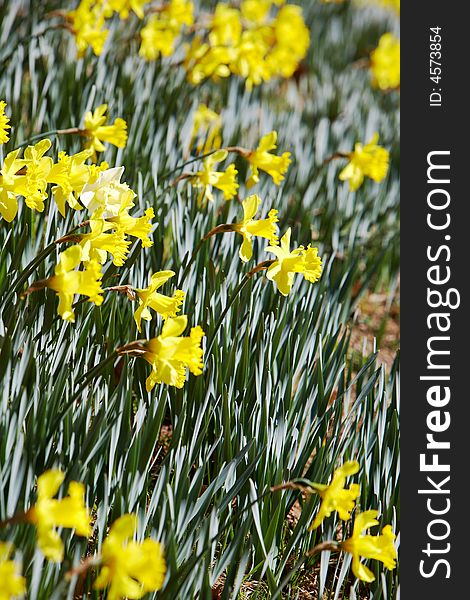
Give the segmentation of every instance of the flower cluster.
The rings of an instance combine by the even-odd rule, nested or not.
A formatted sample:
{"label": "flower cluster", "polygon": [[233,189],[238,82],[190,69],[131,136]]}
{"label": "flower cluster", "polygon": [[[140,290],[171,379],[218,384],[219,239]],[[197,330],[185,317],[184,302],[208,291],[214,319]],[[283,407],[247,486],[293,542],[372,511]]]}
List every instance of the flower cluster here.
{"label": "flower cluster", "polygon": [[[358,579],[368,582],[374,581],[375,577],[371,571],[361,562],[361,558],[380,560],[387,569],[394,569],[396,565],[396,550],[394,544],[395,536],[390,525],[386,525],[378,536],[363,535],[364,531],[380,523],[376,519],[379,511],[369,510],[355,516],[352,536],[338,543],[331,541],[331,546],[352,554],[352,572]],[[354,482],[349,488],[345,487],[347,477],[356,474],[359,470],[359,465],[357,461],[348,461],[336,470],[329,485],[312,482],[305,483],[304,479],[301,484],[285,484],[277,489],[288,488],[302,489],[308,494],[316,493],[321,499],[320,508],[309,530],[313,530],[320,526],[324,519],[330,516],[333,511],[337,512],[340,519],[346,521],[351,520],[351,514],[355,507],[355,503],[360,493],[360,486]]]}
{"label": "flower cluster", "polygon": [[171,0],[155,14],[152,14],[148,20],[147,24],[141,29],[141,46],[139,52],[140,55],[147,60],[156,60],[160,55],[164,57],[170,56],[174,53],[177,40],[185,26],[190,26],[194,24],[193,5],[192,1],[188,0]]}
{"label": "flower cluster", "polygon": [[20,148],[7,153],[0,170],[0,215],[10,223],[17,215],[21,197],[29,209],[43,212],[50,192],[56,203],[59,213],[65,217],[68,209],[87,214],[82,223],[75,229],[89,227],[89,233],[72,233],[61,238],[56,243],[75,242],[74,246],[68,248],[61,253],[53,276],[32,285],[31,292],[48,286],[59,294],[59,313],[64,320],[74,322],[73,300],[77,294],[87,296],[96,306],[103,302],[101,283],[102,266],[110,256],[116,266],[122,266],[126,260],[132,243],[132,238],[140,240],[143,247],[150,247],[153,243],[150,237],[154,212],[152,208],[147,208],[142,216],[131,215],[136,194],[121,180],[125,167],[110,168],[104,161],[99,165],[86,163],[96,156],[96,151],[104,150],[103,141],[122,147],[126,141],[126,122],[117,118],[113,125],[106,125],[106,105],[102,105],[93,112],[85,114],[85,130],[76,128],[71,131],[84,134],[88,141],[86,149],[71,156],[60,150],[57,161],[46,155],[51,147],[51,141],[47,138],[27,147],[22,155]]}
{"label": "flower cluster", "polygon": [[116,12],[121,19],[127,19],[131,11],[135,13],[141,20],[144,16],[144,6],[148,4],[148,0],[81,0],[78,6],[75,10],[65,13],[65,22],[66,26],[74,35],[77,48],[78,57],[83,57],[90,46],[96,55],[100,55],[102,52],[109,33],[107,26],[109,19],[111,19]]}
{"label": "flower cluster", "polygon": [[[148,17],[140,32],[141,42],[139,53],[144,59],[150,61],[173,55],[177,47],[182,45],[180,39],[183,33],[192,38],[184,44],[184,64],[190,83],[199,84],[207,78],[223,78],[234,74],[243,78],[248,89],[276,77],[290,78],[308,51],[310,37],[299,6],[286,3],[286,0],[242,0],[239,7],[234,7],[225,2],[218,2],[213,13],[195,16],[193,2],[189,0],[168,0],[157,7],[148,7]],[[127,19],[132,11],[141,20],[145,18],[144,8],[150,3],[144,0],[81,0],[79,6],[66,14],[66,27],[74,34],[79,57],[83,57],[89,46],[97,56],[102,53],[109,32],[108,21],[116,15],[121,19]]]}
{"label": "flower cluster", "polygon": [[[285,4],[285,0],[242,0],[238,9],[223,2],[217,3],[214,14],[210,17],[208,31],[203,34],[196,35],[186,50],[185,65],[190,83],[198,84],[208,78],[218,79],[234,74],[244,78],[247,89],[276,77],[290,78],[307,52],[310,40],[309,33],[303,20],[301,7]],[[273,17],[271,11],[273,5],[281,6]]]}
{"label": "flower cluster", "polygon": [[[159,590],[163,585],[166,573],[166,565],[162,545],[149,537],[141,542],[132,540],[137,531],[138,521],[136,514],[126,514],[117,519],[111,526],[108,534],[102,544],[101,553],[87,557],[73,572],[83,572],[92,566],[100,565],[100,571],[93,586],[99,590],[108,589],[107,599],[118,600],[127,598],[140,599],[147,593]],[[11,517],[7,522],[12,523],[26,522],[33,524],[37,532],[37,543],[40,550],[49,561],[60,563],[64,561],[64,545],[57,528],[73,529],[76,535],[88,538],[92,535],[91,516],[85,502],[86,487],[81,482],[71,481],[68,488],[68,495],[60,499],[55,498],[65,478],[65,473],[58,469],[52,469],[39,476],[37,483],[37,501],[27,512]],[[23,595],[26,591],[26,580],[20,573],[20,565],[10,558],[13,548],[11,544],[0,542],[0,598],[7,600]]]}
{"label": "flower cluster", "polygon": [[[88,296],[91,301],[98,305],[102,302],[102,293],[100,281],[102,276],[101,266],[111,257],[115,266],[122,266],[127,258],[133,238],[140,240],[144,248],[150,247],[153,243],[150,237],[154,212],[152,208],[147,208],[143,216],[135,217],[128,212],[134,207],[135,193],[121,179],[124,168],[119,167],[99,171],[97,177],[84,184],[74,201],[78,203],[78,209],[84,208],[88,215],[89,233],[73,234],[61,238],[61,242],[72,241],[76,244],[61,253],[59,263],[56,268],[54,276],[36,283],[33,287],[48,287],[60,294],[59,313],[64,320],[74,321],[72,302],[76,293]],[[68,204],[77,210],[76,204]]]}

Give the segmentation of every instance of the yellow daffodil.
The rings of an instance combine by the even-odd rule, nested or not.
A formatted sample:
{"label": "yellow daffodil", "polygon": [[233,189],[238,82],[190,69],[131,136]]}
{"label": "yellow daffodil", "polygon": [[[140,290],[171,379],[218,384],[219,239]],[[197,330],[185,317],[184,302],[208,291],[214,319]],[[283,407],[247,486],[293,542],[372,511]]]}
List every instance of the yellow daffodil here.
{"label": "yellow daffodil", "polygon": [[214,202],[214,197],[211,189],[214,187],[223,191],[224,199],[229,200],[234,197],[239,186],[237,182],[236,177],[238,172],[232,163],[225,171],[219,171],[213,170],[216,164],[226,159],[228,155],[227,150],[219,150],[208,157],[203,161],[202,170],[195,173],[191,180],[192,185],[198,188],[203,188],[197,201],[201,202],[205,198]]}
{"label": "yellow daffodil", "polygon": [[262,200],[258,195],[251,195],[242,202],[244,213],[244,217],[242,222],[233,225],[233,230],[239,233],[243,236],[243,242],[239,251],[239,256],[243,262],[249,261],[252,257],[252,240],[253,236],[261,237],[269,240],[271,245],[276,245],[278,242],[276,222],[278,222],[277,213],[279,212],[275,209],[270,210],[268,214],[268,218],[259,220],[254,219]]}
{"label": "yellow daffodil", "polygon": [[322,262],[320,257],[318,257],[318,249],[310,247],[310,244],[306,249],[302,246],[291,251],[290,247],[291,229],[289,228],[281,239],[280,246],[267,246],[266,251],[273,253],[278,258],[269,266],[266,277],[277,284],[277,288],[282,295],[287,296],[292,288],[295,273],[301,273],[307,281],[314,283],[320,278],[322,269]]}
{"label": "yellow daffodil", "polygon": [[148,22],[141,31],[141,35],[142,41],[139,54],[147,60],[156,60],[160,54],[163,56],[171,56],[175,49],[175,43],[184,25],[190,26],[194,23],[193,12],[193,2],[186,0],[172,0],[157,13],[151,16]]}
{"label": "yellow daffodil", "polygon": [[148,593],[159,590],[163,584],[166,572],[166,565],[162,545],[148,537],[142,542],[137,542],[132,540],[137,528],[137,517],[133,514],[125,514],[113,523],[101,549],[101,569],[93,587],[99,590],[108,588],[107,600],[139,599]]}
{"label": "yellow daffodil", "polygon": [[204,42],[200,36],[195,36],[190,45],[186,47],[186,54],[184,60],[184,64],[189,82],[195,85],[201,84],[205,80],[209,78],[215,79],[229,77],[231,73],[231,71],[228,65],[235,60],[238,53],[234,47],[216,46],[212,47]]}
{"label": "yellow daffodil", "polygon": [[366,582],[371,582],[375,580],[373,573],[360,561],[361,557],[368,559],[373,559],[381,561],[385,567],[391,570],[396,567],[396,550],[394,546],[395,536],[390,525],[386,525],[382,530],[381,534],[376,536],[368,535],[363,535],[363,531],[379,524],[376,519],[378,515],[378,511],[374,510],[369,510],[356,516],[353,529],[353,535],[348,539],[340,543],[342,549],[352,554],[352,570],[354,575],[359,579]]}
{"label": "yellow daffodil", "polygon": [[72,305],[75,294],[81,294],[89,297],[89,300],[97,305],[101,304],[103,300],[101,285],[101,279],[102,275],[99,263],[92,260],[87,264],[85,269],[79,271],[75,270],[82,260],[82,248],[79,246],[72,246],[60,254],[59,264],[55,267],[55,275],[45,281],[45,285],[59,294],[59,303],[58,312],[64,320],[74,322],[75,318]]}
{"label": "yellow daffodil", "polygon": [[174,318],[169,318],[164,322],[161,334],[146,343],[146,350],[143,356],[152,366],[152,371],[146,381],[147,392],[151,390],[158,383],[164,383],[175,387],[182,388],[186,378],[186,366],[195,375],[201,375],[203,367],[203,350],[201,344],[204,333],[200,326],[191,328],[189,337],[180,337],[187,326],[187,315],[182,315]]}
{"label": "yellow daffodil", "polygon": [[243,32],[235,53],[229,64],[231,71],[245,79],[245,83],[248,90],[252,89],[254,85],[259,85],[264,81],[268,81],[272,76],[272,72],[266,58],[270,48],[270,45],[263,32],[264,31],[256,30],[247,30]]}
{"label": "yellow daffodil", "polygon": [[33,146],[28,146],[24,152],[23,164],[26,166],[26,173],[15,179],[14,190],[16,194],[24,197],[26,205],[30,208],[42,212],[44,209],[44,202],[47,198],[46,188],[48,183],[47,179],[53,164],[52,158],[43,156],[51,146],[51,142],[48,138],[40,141]]}
{"label": "yellow daffodil", "polygon": [[319,511],[310,528],[311,531],[316,528],[323,522],[324,518],[329,517],[333,511],[337,511],[341,520],[348,520],[351,516],[351,512],[354,508],[356,500],[360,492],[360,488],[358,484],[352,484],[349,488],[345,488],[346,478],[358,472],[359,466],[358,461],[348,461],[339,468],[335,470],[331,483],[329,485],[313,483],[309,485],[321,496],[321,505]]}
{"label": "yellow daffodil", "polygon": [[6,221],[11,222],[16,216],[18,210],[17,191],[17,186],[24,176],[16,174],[25,166],[25,161],[18,158],[20,150],[18,149],[11,152],[5,157],[3,165],[0,171],[0,214]]}
{"label": "yellow daffodil", "polygon": [[130,248],[131,242],[127,240],[124,232],[120,230],[108,233],[108,230],[112,228],[112,224],[108,223],[103,219],[95,218],[91,218],[90,223],[91,233],[80,235],[81,261],[87,264],[95,262],[103,265],[107,259],[108,252],[113,256],[113,264],[117,266],[123,266],[128,254]]}
{"label": "yellow daffodil", "polygon": [[164,318],[175,317],[183,302],[185,295],[182,290],[176,290],[175,294],[171,298],[156,291],[169,279],[176,274],[172,271],[162,271],[152,274],[150,285],[147,288],[135,290],[136,294],[139,299],[139,306],[133,315],[139,332],[141,331],[141,319],[151,320],[152,316],[149,309],[154,310]]}
{"label": "yellow daffodil", "polygon": [[373,50],[370,56],[371,63],[372,85],[382,90],[399,88],[400,84],[400,41],[391,33],[386,33],[381,36],[377,48]]}
{"label": "yellow daffodil", "polygon": [[159,15],[152,15],[149,19],[147,24],[141,29],[141,44],[139,52],[140,56],[149,61],[156,60],[161,55],[165,57],[171,56],[174,52],[176,39],[178,38],[180,31],[179,27],[177,28],[171,26],[166,19],[164,19]]}
{"label": "yellow daffodil", "polygon": [[104,141],[120,148],[125,147],[127,140],[127,124],[125,120],[117,117],[112,125],[107,125],[108,118],[106,114],[107,108],[107,104],[102,104],[94,110],[94,112],[89,111],[85,114],[84,121],[84,133],[89,139],[86,147],[92,149],[95,156],[97,151],[101,152],[105,150]]}
{"label": "yellow daffodil", "polygon": [[2,100],[0,103],[0,144],[4,144],[9,141],[8,131],[11,127],[9,124],[10,120],[5,114],[6,102]]}
{"label": "yellow daffodil", "polygon": [[56,562],[62,562],[64,553],[64,547],[61,539],[55,528],[67,528],[74,529],[77,535],[87,537],[91,534],[90,517],[88,510],[85,504],[85,486],[81,483],[73,481],[69,484],[68,495],[60,500],[54,498],[65,478],[65,474],[59,470],[48,470],[38,478],[37,491],[37,502],[27,513],[28,520],[35,524],[37,531],[39,548],[49,560]]}
{"label": "yellow daffodil", "polygon": [[289,165],[291,161],[290,156],[290,152],[284,152],[280,157],[269,152],[271,150],[276,149],[277,135],[277,131],[273,131],[268,134],[263,136],[256,150],[248,153],[246,157],[250,163],[251,169],[251,174],[246,186],[251,187],[259,181],[259,170],[265,171],[272,177],[275,184],[279,185],[288,169]]}
{"label": "yellow daffodil", "polygon": [[75,210],[79,210],[83,208],[78,201],[78,197],[84,186],[89,180],[91,175],[90,166],[85,164],[86,160],[91,157],[93,153],[91,148],[70,156],[63,152],[59,152],[58,159],[58,163],[54,164],[46,179],[50,183],[58,184],[52,188],[52,193],[60,213],[65,217],[66,213],[66,205]]}
{"label": "yellow daffodil", "polygon": [[153,241],[149,238],[152,228],[151,220],[155,216],[153,208],[148,208],[142,217],[132,217],[128,212],[134,205],[133,199],[136,195],[130,189],[122,194],[121,199],[121,204],[119,208],[117,216],[108,217],[107,222],[111,224],[115,228],[127,235],[140,239],[142,243],[142,247],[152,247]]}
{"label": "yellow daffodil", "polygon": [[222,142],[221,133],[221,126],[222,120],[220,115],[214,111],[210,109],[204,104],[200,104],[195,112],[193,120],[193,127],[191,137],[190,146],[191,148],[197,139],[197,153],[206,153],[220,148]]}
{"label": "yellow daffodil", "polygon": [[12,600],[24,595],[26,592],[26,579],[21,575],[20,566],[16,561],[10,559],[13,549],[12,544],[0,541],[0,600]]}
{"label": "yellow daffodil", "polygon": [[210,25],[209,39],[211,46],[236,46],[240,40],[241,35],[243,30],[240,11],[220,1],[216,6]]}
{"label": "yellow daffodil", "polygon": [[302,15],[302,11],[301,7],[290,4],[282,7],[275,19],[273,26],[276,42],[266,60],[272,76],[279,75],[285,78],[291,77],[296,71],[301,60],[306,56],[310,43],[310,35],[309,30],[306,26]]}
{"label": "yellow daffodil", "polygon": [[77,8],[67,13],[66,18],[70,24],[70,28],[74,35],[77,48],[78,57],[82,58],[85,54],[88,47],[91,47],[95,55],[100,55],[102,51],[109,32],[105,27],[107,14],[105,5],[99,0],[81,0]]}
{"label": "yellow daffodil", "polygon": [[389,152],[384,148],[377,144],[379,137],[379,133],[375,133],[367,144],[356,143],[353,152],[349,154],[349,164],[339,173],[339,179],[343,181],[349,181],[349,186],[351,191],[356,191],[362,184],[366,176],[377,182],[381,182],[387,175],[389,164]]}

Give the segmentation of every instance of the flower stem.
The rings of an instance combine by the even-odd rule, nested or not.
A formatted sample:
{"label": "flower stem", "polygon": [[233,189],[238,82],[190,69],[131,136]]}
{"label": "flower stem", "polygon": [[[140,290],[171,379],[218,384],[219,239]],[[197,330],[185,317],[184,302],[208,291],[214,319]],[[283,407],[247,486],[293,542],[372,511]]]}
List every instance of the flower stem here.
{"label": "flower stem", "polygon": [[98,554],[94,556],[90,556],[86,558],[77,566],[73,568],[66,572],[65,577],[66,580],[69,581],[75,576],[84,574],[89,569],[94,566],[96,566],[101,562],[101,558]]}
{"label": "flower stem", "polygon": [[178,171],[193,163],[204,159],[212,155],[217,152],[224,150],[228,152],[236,153],[241,155],[245,157],[249,155],[250,151],[242,147],[238,146],[229,146],[229,147],[213,150],[182,163],[171,170],[166,172],[160,176],[160,179],[164,179],[172,175]]}
{"label": "flower stem", "polygon": [[74,127],[66,129],[58,129],[49,131],[42,133],[36,134],[32,136],[15,147],[20,148],[31,143],[38,139],[42,139],[48,136],[57,135],[63,135],[74,134],[85,135],[84,130],[82,130],[77,127]]}
{"label": "flower stem", "polygon": [[343,158],[346,159],[350,158],[350,153],[340,152],[336,152],[330,156],[325,159],[321,165],[321,167],[324,167],[334,160]]}
{"label": "flower stem", "polygon": [[269,268],[275,261],[276,260],[267,260],[260,263],[255,267],[247,273],[247,277],[251,278],[252,277],[257,273],[263,270],[265,270]]}

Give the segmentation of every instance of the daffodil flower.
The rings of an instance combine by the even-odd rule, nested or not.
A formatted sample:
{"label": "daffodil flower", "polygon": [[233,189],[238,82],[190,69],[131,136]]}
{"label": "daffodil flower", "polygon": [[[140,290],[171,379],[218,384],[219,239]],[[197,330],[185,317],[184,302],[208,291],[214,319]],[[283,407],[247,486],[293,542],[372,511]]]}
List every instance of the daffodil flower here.
{"label": "daffodil flower", "polygon": [[300,62],[306,56],[310,43],[310,35],[309,30],[304,21],[301,7],[293,4],[285,4],[280,10],[273,25],[276,38],[276,43],[265,59],[271,72],[271,77],[279,75],[285,78],[292,77],[297,70]]}
{"label": "daffodil flower", "polygon": [[101,554],[101,570],[94,584],[95,588],[99,590],[108,588],[107,596],[108,600],[139,599],[148,593],[161,589],[165,578],[166,566],[162,545],[148,537],[142,542],[137,542],[132,540],[137,528],[137,517],[133,514],[127,514],[122,516],[113,523],[107,536],[102,545]]}
{"label": "daffodil flower", "polygon": [[159,13],[151,16],[146,25],[142,28],[141,33],[142,43],[139,52],[140,55],[147,60],[156,60],[160,54],[163,56],[171,56],[175,49],[175,43],[184,25],[192,25],[194,21],[193,14],[193,3],[189,0],[170,0]]}
{"label": "daffodil flower", "polygon": [[136,194],[126,192],[121,197],[121,204],[119,208],[117,216],[109,217],[106,220],[119,230],[126,234],[141,240],[143,247],[151,247],[154,242],[149,238],[152,229],[152,225],[151,221],[154,217],[154,212],[153,208],[148,208],[142,217],[132,217],[128,212],[134,205],[133,199]]}
{"label": "daffodil flower", "polygon": [[356,191],[362,184],[366,176],[377,182],[381,182],[387,175],[389,164],[389,152],[384,148],[377,144],[379,137],[379,133],[375,133],[367,144],[356,143],[354,150],[348,155],[349,161],[348,165],[340,172],[339,179],[343,181],[349,181],[349,186],[351,191]]}
{"label": "daffodil flower", "polygon": [[184,59],[184,64],[189,82],[195,85],[199,84],[209,77],[216,78],[230,76],[231,71],[228,65],[237,58],[238,52],[235,47],[225,46],[211,46],[203,41],[200,36],[195,36],[186,50],[186,55]]}
{"label": "daffodil flower", "polygon": [[277,213],[279,212],[275,209],[270,210],[266,219],[256,220],[254,218],[262,201],[258,195],[251,195],[242,202],[244,213],[244,217],[241,223],[233,224],[233,230],[239,233],[243,236],[243,242],[239,251],[239,256],[243,262],[249,261],[252,257],[252,240],[253,236],[261,237],[269,240],[273,246],[278,243],[276,222],[278,222]]}
{"label": "daffodil flower", "polygon": [[224,171],[219,171],[213,170],[216,164],[226,159],[228,155],[227,150],[219,150],[208,157],[203,161],[202,170],[195,173],[191,180],[192,185],[198,188],[203,188],[197,201],[201,202],[206,197],[209,201],[214,201],[214,197],[212,191],[213,186],[214,187],[224,192],[224,199],[229,200],[234,197],[239,186],[236,180],[237,171],[233,163]]}
{"label": "daffodil flower", "polygon": [[90,46],[95,54],[99,56],[102,52],[106,40],[109,32],[105,27],[106,18],[104,7],[101,3],[94,0],[81,0],[76,9],[66,13],[66,18],[70,25],[70,29],[74,34],[78,57],[81,58],[85,55],[87,48]]}
{"label": "daffodil flower", "polygon": [[16,178],[14,189],[15,193],[24,197],[26,205],[30,208],[42,212],[44,209],[44,202],[47,197],[46,189],[48,184],[47,178],[53,165],[53,161],[51,157],[44,156],[51,146],[51,141],[48,139],[44,139],[32,146],[28,146],[24,152],[24,156],[23,160],[26,167],[26,173]]}
{"label": "daffodil flower", "polygon": [[146,381],[146,388],[148,392],[158,383],[164,383],[175,387],[182,388],[186,378],[186,367],[195,375],[201,375],[203,367],[203,356],[202,339],[205,334],[200,326],[191,328],[189,337],[180,337],[187,326],[187,315],[182,315],[174,318],[169,318],[164,322],[161,333],[159,336],[148,341],[145,346],[145,352],[142,356],[152,365],[152,371]]}
{"label": "daffodil flower", "polygon": [[4,144],[9,141],[8,131],[6,131],[12,127],[9,124],[10,120],[5,114],[6,102],[2,100],[0,103],[0,144]]}
{"label": "daffodil flower", "polygon": [[85,114],[84,121],[84,133],[89,139],[86,147],[92,149],[95,157],[97,152],[103,152],[105,149],[104,141],[120,148],[125,147],[127,140],[127,124],[125,120],[121,118],[117,118],[112,125],[107,125],[108,118],[105,114],[107,110],[107,104],[102,104],[94,110],[94,112],[89,111]]}
{"label": "daffodil flower", "polygon": [[89,297],[89,300],[97,305],[101,304],[103,300],[102,294],[101,281],[102,274],[98,262],[91,259],[84,270],[75,270],[82,260],[82,248],[79,246],[72,246],[60,254],[59,264],[55,268],[55,275],[44,281],[44,285],[57,292],[59,296],[59,303],[58,312],[64,320],[74,322],[75,318],[72,305],[75,294],[81,294]]}
{"label": "daffodil flower", "polygon": [[240,10],[221,2],[216,5],[215,10],[210,23],[209,41],[212,46],[235,46],[239,43],[243,29]]}
{"label": "daffodil flower", "polygon": [[292,287],[295,273],[301,273],[307,281],[314,283],[320,278],[322,270],[322,262],[320,257],[318,257],[318,249],[309,246],[305,249],[302,245],[291,251],[290,247],[291,229],[289,228],[281,239],[280,246],[270,246],[266,247],[266,251],[275,254],[276,258],[269,267],[266,275],[269,280],[275,282],[280,293],[287,297]]}
{"label": "daffodil flower", "polygon": [[152,274],[150,285],[147,288],[135,290],[136,294],[139,299],[139,306],[133,315],[139,332],[141,331],[141,319],[151,320],[152,316],[149,309],[153,310],[160,314],[165,319],[171,317],[175,317],[183,302],[185,295],[182,290],[176,290],[172,298],[157,292],[157,291],[166,281],[175,275],[175,271],[162,271]]}
{"label": "daffodil flower", "polygon": [[65,217],[66,213],[66,205],[75,210],[80,210],[83,208],[78,201],[78,197],[86,183],[89,182],[91,174],[90,166],[85,164],[85,161],[92,156],[92,150],[86,150],[70,156],[63,152],[59,152],[58,158],[58,162],[52,166],[47,178],[48,183],[53,183],[57,184],[52,189],[52,193],[60,213]]}
{"label": "daffodil flower", "polygon": [[64,547],[61,539],[56,529],[60,527],[74,529],[77,535],[87,537],[91,534],[90,515],[85,504],[85,488],[83,484],[73,481],[69,484],[68,495],[61,499],[54,499],[66,475],[60,470],[49,470],[39,476],[37,487],[37,502],[27,513],[27,519],[36,526],[39,546],[44,555],[53,562],[62,562],[64,554]]}
{"label": "daffodil flower", "polygon": [[23,176],[16,174],[25,166],[25,161],[18,158],[19,148],[7,154],[2,167],[0,170],[0,213],[6,221],[11,222],[16,216],[18,210],[17,191],[17,185]]}
{"label": "daffodil flower", "polygon": [[90,223],[91,233],[80,235],[80,239],[79,245],[82,251],[81,257],[81,261],[88,263],[95,261],[100,264],[104,264],[107,259],[108,253],[113,256],[113,263],[117,266],[123,266],[127,257],[131,243],[126,237],[124,231],[119,229],[113,232],[106,232],[114,226],[103,219],[97,218],[91,218]]}
{"label": "daffodil flower", "polygon": [[0,600],[12,600],[24,595],[26,592],[26,579],[21,575],[20,566],[16,561],[10,559],[13,549],[13,545],[6,542],[0,542]]}
{"label": "daffodil flower", "polygon": [[368,535],[363,535],[363,531],[379,524],[377,520],[378,511],[374,510],[369,510],[356,516],[353,529],[353,535],[348,539],[340,543],[342,549],[352,554],[352,570],[354,575],[359,579],[366,582],[371,582],[375,580],[375,576],[361,561],[361,557],[368,559],[373,559],[381,561],[385,567],[391,570],[396,567],[396,560],[397,554],[394,544],[395,536],[390,525],[386,525],[382,530],[381,534],[376,536]]}
{"label": "daffodil flower", "polygon": [[382,90],[395,89],[400,86],[400,41],[390,32],[382,35],[376,48],[372,52],[370,56],[371,63],[370,68],[372,76],[372,85]]}
{"label": "daffodil flower", "polygon": [[359,466],[358,461],[348,461],[339,468],[335,470],[331,483],[329,485],[314,483],[309,484],[318,494],[321,498],[321,504],[319,512],[310,527],[310,531],[316,528],[323,522],[324,518],[329,517],[333,511],[337,511],[341,520],[348,520],[351,516],[351,512],[354,508],[356,500],[360,492],[360,488],[358,484],[352,484],[349,488],[345,488],[346,478],[358,472]]}
{"label": "daffodil flower", "polygon": [[276,149],[277,135],[277,131],[272,131],[261,138],[260,142],[256,150],[249,152],[246,157],[250,164],[251,168],[251,175],[247,182],[247,186],[251,187],[259,182],[259,170],[265,171],[272,177],[275,184],[279,185],[283,179],[291,161],[290,156],[290,152],[284,152],[280,157],[269,152],[271,150]]}

